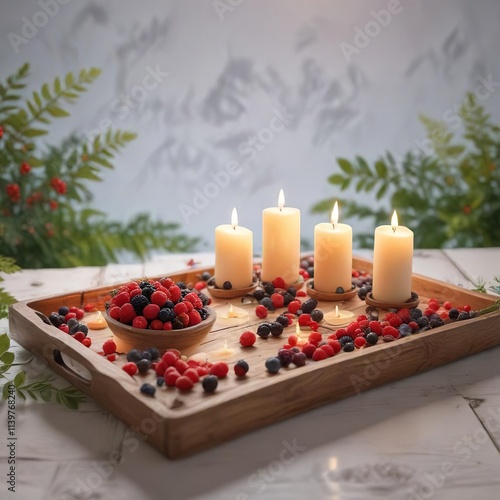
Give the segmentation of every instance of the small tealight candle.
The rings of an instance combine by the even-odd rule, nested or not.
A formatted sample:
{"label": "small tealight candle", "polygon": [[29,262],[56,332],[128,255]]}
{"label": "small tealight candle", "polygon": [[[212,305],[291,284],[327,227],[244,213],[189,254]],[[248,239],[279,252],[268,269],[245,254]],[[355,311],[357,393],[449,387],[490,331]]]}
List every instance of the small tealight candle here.
{"label": "small tealight candle", "polygon": [[229,323],[234,326],[245,323],[249,317],[249,313],[245,310],[237,307],[233,307],[230,303],[229,307],[222,310],[218,310],[218,319],[224,320],[225,323]]}
{"label": "small tealight candle", "polygon": [[223,347],[220,349],[215,351],[211,351],[209,354],[209,359],[230,357],[235,351],[233,348],[228,347],[227,338],[226,340],[225,338]]}
{"label": "small tealight candle", "polygon": [[351,318],[354,316],[354,313],[348,310],[341,310],[336,304],[335,311],[328,313],[324,316],[325,322],[333,326],[343,326],[349,323]]}
{"label": "small tealight candle", "polygon": [[296,328],[295,335],[296,335],[298,339],[297,344],[298,346],[302,346],[306,344],[308,342],[308,338],[304,336],[301,330],[298,321],[296,324]]}
{"label": "small tealight candle", "polygon": [[87,324],[88,328],[94,330],[98,330],[106,328],[108,325],[101,312],[102,311],[98,311],[98,315],[96,319],[87,322]]}

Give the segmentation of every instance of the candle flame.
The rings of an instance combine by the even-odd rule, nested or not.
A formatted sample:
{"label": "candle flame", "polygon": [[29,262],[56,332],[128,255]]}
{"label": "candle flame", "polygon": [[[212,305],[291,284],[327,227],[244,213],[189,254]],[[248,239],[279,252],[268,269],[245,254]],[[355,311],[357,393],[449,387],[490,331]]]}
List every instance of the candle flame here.
{"label": "candle flame", "polygon": [[281,189],[279,193],[278,202],[278,206],[281,212],[282,209],[285,205],[285,198],[283,189]]}
{"label": "candle flame", "polygon": [[301,335],[301,331],[299,323],[297,321],[296,326],[296,335],[299,336]]}
{"label": "candle flame", "polygon": [[102,315],[101,311],[98,311],[98,315],[95,321],[97,322],[104,323],[105,321],[103,316]]}
{"label": "candle flame", "polygon": [[338,305],[336,305],[335,308],[335,317],[338,318],[340,317]]}
{"label": "candle flame", "polygon": [[224,342],[223,352],[228,352],[229,350],[227,342],[227,339],[225,339]]}
{"label": "candle flame", "polygon": [[395,232],[398,226],[398,219],[396,210],[394,210],[391,220],[391,224],[393,232]]}
{"label": "candle flame", "polygon": [[229,318],[238,318],[238,312],[233,309],[233,305],[231,303],[228,311],[227,314],[228,319]]}
{"label": "candle flame", "polygon": [[339,217],[339,213],[338,202],[336,201],[332,210],[331,217],[331,222],[334,228],[338,221]]}
{"label": "candle flame", "polygon": [[231,216],[231,222],[233,229],[237,229],[236,228],[238,225],[238,217],[236,208],[233,208]]}

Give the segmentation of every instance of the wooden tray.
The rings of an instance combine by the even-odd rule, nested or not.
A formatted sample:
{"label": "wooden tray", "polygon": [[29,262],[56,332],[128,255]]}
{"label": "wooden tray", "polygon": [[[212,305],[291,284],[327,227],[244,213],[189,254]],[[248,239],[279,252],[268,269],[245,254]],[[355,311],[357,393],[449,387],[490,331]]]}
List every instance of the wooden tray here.
{"label": "wooden tray", "polygon": [[[229,376],[219,381],[219,387],[214,395],[204,394],[200,383],[186,395],[174,389],[159,388],[154,398],[143,395],[138,390],[143,381],[156,382],[153,373],[131,377],[119,368],[126,360],[122,354],[115,363],[98,354],[104,341],[112,336],[111,330],[89,331],[93,344],[89,349],[44,321],[45,317],[62,305],[81,306],[89,302],[103,304],[109,291],[117,286],[101,288],[18,303],[10,307],[9,321],[12,337],[22,345],[45,360],[51,368],[123,421],[168,457],[177,458],[205,449],[250,431],[333,401],[455,360],[500,344],[500,312],[495,312],[473,319],[454,323],[389,343],[380,342],[374,346],[349,353],[343,353],[319,362],[308,361],[306,366],[293,369],[283,369],[276,375],[267,374],[264,365],[265,359],[276,354],[295,327],[288,327],[281,338],[258,339],[253,348],[241,348],[238,341],[240,334],[247,329],[255,330],[260,321],[254,314],[255,305],[243,306],[238,298],[231,301],[235,305],[249,308],[250,318],[247,324],[231,328],[217,319],[212,330],[198,347],[185,351],[186,355],[222,349],[225,340],[234,353],[225,359],[230,365],[243,357],[251,368],[244,379],[236,379],[231,365]],[[475,311],[495,303],[495,298],[414,274],[412,289],[419,294],[422,309],[430,296],[455,304],[469,304]],[[205,269],[194,269],[170,275],[175,280],[194,284],[197,275]],[[364,312],[366,305],[356,297],[342,305],[357,315]],[[356,257],[352,263],[357,270],[371,272],[371,262]],[[319,307],[326,313],[335,305],[321,301]],[[212,307],[227,305],[227,301],[214,300]],[[333,330],[325,325],[319,328],[325,334]]]}

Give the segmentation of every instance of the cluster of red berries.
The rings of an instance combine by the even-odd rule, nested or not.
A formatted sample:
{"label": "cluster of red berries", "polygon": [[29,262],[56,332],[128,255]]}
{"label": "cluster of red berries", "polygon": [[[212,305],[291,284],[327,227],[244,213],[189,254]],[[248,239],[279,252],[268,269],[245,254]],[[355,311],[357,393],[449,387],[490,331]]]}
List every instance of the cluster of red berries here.
{"label": "cluster of red berries", "polygon": [[36,190],[33,194],[27,197],[26,201],[28,205],[32,205],[43,200],[43,195],[41,192],[37,191]]}
{"label": "cluster of red berries", "polygon": [[19,185],[15,183],[11,184],[6,185],[6,192],[9,197],[11,202],[14,203],[19,202],[21,198],[21,193]]}
{"label": "cluster of red berries", "polygon": [[49,316],[49,321],[60,330],[72,336],[76,340],[80,342],[87,347],[90,347],[92,343],[91,338],[87,336],[88,334],[88,326],[79,322],[84,317],[85,313],[93,310],[93,306],[89,304],[82,309],[75,306],[70,307],[66,306],[61,306],[57,312],[52,312]]}
{"label": "cluster of red berries", "polygon": [[61,194],[65,194],[67,189],[67,187],[66,183],[59,178],[52,178],[50,182],[51,187],[58,193]]}
{"label": "cluster of red berries", "polygon": [[31,166],[27,163],[25,162],[20,165],[20,174],[23,175],[27,175],[31,170]]}
{"label": "cluster of red berries", "polygon": [[0,126],[0,140],[3,136],[4,134],[4,129]]}
{"label": "cluster of red berries", "polygon": [[108,313],[111,318],[139,329],[165,330],[180,329],[195,326],[208,317],[209,313],[205,306],[211,304],[211,299],[198,291],[187,289],[183,283],[175,283],[171,278],[162,278],[162,279],[150,282],[146,280],[139,283],[131,281],[116,291],[109,304]]}

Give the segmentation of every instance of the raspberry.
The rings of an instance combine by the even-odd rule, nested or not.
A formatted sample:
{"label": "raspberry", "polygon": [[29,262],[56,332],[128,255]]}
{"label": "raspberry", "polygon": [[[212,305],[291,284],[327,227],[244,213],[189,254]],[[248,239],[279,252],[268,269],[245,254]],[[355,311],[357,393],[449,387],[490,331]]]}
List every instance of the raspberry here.
{"label": "raspberry", "polygon": [[344,328],[340,328],[330,337],[334,338],[339,339],[347,335],[347,330]]}
{"label": "raspberry", "polygon": [[355,347],[359,349],[365,347],[366,345],[366,339],[362,337],[357,337],[354,341],[354,343]]}
{"label": "raspberry", "polygon": [[361,320],[360,322],[359,320],[360,329],[363,330],[368,329],[369,327],[369,323],[371,323],[367,320]]}
{"label": "raspberry", "polygon": [[249,370],[249,366],[247,362],[243,360],[239,360],[234,366],[234,371],[237,377],[244,377],[248,371]]}
{"label": "raspberry", "polygon": [[170,299],[174,304],[178,302],[181,297],[181,290],[177,285],[173,285],[169,287],[167,287],[170,295]]}
{"label": "raspberry", "polygon": [[84,311],[87,312],[91,312],[93,311],[95,307],[94,308],[94,304],[90,303],[89,303],[84,306]]}
{"label": "raspberry", "polygon": [[112,355],[108,355],[107,358],[108,361],[113,362],[116,360],[116,355],[114,354],[110,354]]}
{"label": "raspberry", "polygon": [[328,357],[333,357],[335,353],[335,351],[333,347],[327,343],[319,347],[324,351],[325,351]]}
{"label": "raspberry", "polygon": [[199,366],[195,368],[197,372],[200,377],[205,376],[209,374],[209,369],[205,367]]}
{"label": "raspberry", "polygon": [[292,346],[293,346],[297,345],[298,341],[298,337],[297,336],[292,334],[288,338],[288,344]]}
{"label": "raspberry", "polygon": [[322,342],[322,337],[321,333],[317,332],[313,332],[309,335],[308,340],[310,341]]}
{"label": "raspberry", "polygon": [[430,308],[425,309],[424,311],[424,315],[428,317],[430,317],[433,313],[434,315],[435,310],[429,307]]}
{"label": "raspberry", "polygon": [[131,376],[135,375],[137,373],[138,369],[136,364],[132,362],[128,362],[123,365],[122,368],[125,372]]}
{"label": "raspberry", "polygon": [[182,313],[177,316],[177,319],[181,322],[184,328],[188,326],[189,322],[189,317],[187,313]]}
{"label": "raspberry", "polygon": [[82,344],[87,347],[90,347],[92,343],[91,338],[89,337],[87,337],[82,340]]}
{"label": "raspberry", "polygon": [[130,302],[130,297],[129,293],[124,291],[125,292],[121,292],[114,296],[111,302],[112,304],[117,306],[120,307],[126,303]]}
{"label": "raspberry", "polygon": [[297,311],[301,309],[302,305],[300,301],[296,300],[293,300],[289,303],[288,308],[289,313],[294,314],[296,314]]}
{"label": "raspberry", "polygon": [[256,315],[261,319],[267,318],[268,312],[267,308],[263,305],[258,305],[255,310]]}
{"label": "raspberry", "polygon": [[189,368],[182,374],[185,376],[189,377],[192,381],[193,383],[197,383],[199,380],[199,375],[196,369],[194,368]]}
{"label": "raspberry", "polygon": [[168,366],[164,371],[164,376],[166,377],[169,373],[174,372],[180,375],[180,374],[177,369],[173,366]]}
{"label": "raspberry", "polygon": [[170,321],[163,323],[163,328],[161,329],[166,330],[171,330],[173,329],[172,324]]}
{"label": "raspberry", "polygon": [[227,363],[223,362],[216,362],[210,369],[210,374],[217,376],[219,378],[224,378],[227,374],[229,370]]}
{"label": "raspberry", "polygon": [[355,335],[355,331],[359,328],[359,324],[357,321],[353,321],[346,327],[347,335],[353,336]]}
{"label": "raspberry", "polygon": [[81,309],[77,308],[75,312],[76,316],[77,319],[79,320],[83,318],[85,313],[83,309]]}
{"label": "raspberry", "polygon": [[276,308],[280,308],[284,306],[284,296],[278,293],[274,293],[271,295],[271,299],[274,307]]}
{"label": "raspberry", "polygon": [[439,302],[435,299],[431,298],[428,303],[428,308],[432,309],[434,312],[438,310],[439,308]]}
{"label": "raspberry", "polygon": [[148,323],[147,319],[143,316],[138,316],[134,318],[132,322],[132,326],[135,328],[143,329],[147,329],[148,325]]}
{"label": "raspberry", "polygon": [[[180,373],[175,370],[174,370],[164,376],[166,385],[170,387],[175,387],[177,380],[181,377]],[[188,377],[185,378],[187,378],[192,382]]]}
{"label": "raspberry", "polygon": [[310,277],[310,275],[307,270],[301,268],[300,270],[299,268],[299,273],[303,278],[304,280],[308,280]]}
{"label": "raspberry", "polygon": [[285,289],[286,285],[285,280],[281,277],[276,277],[273,281],[272,279],[272,283],[276,289],[277,288]]}
{"label": "raspberry", "polygon": [[189,321],[188,326],[194,326],[200,323],[201,321],[201,317],[198,311],[196,310],[191,310],[188,315]]}
{"label": "raspberry", "polygon": [[390,325],[396,328],[398,328],[403,322],[403,321],[399,316],[395,316],[389,320]]}
{"label": "raspberry", "polygon": [[444,309],[449,310],[453,307],[451,302],[447,301],[443,304]]}
{"label": "raspberry", "polygon": [[256,340],[256,336],[253,332],[249,331],[246,331],[241,334],[239,341],[240,343],[243,347],[248,347],[253,346]]}
{"label": "raspberry", "polygon": [[471,310],[471,306],[469,305],[464,305],[463,307],[463,311],[468,312],[472,311]]}
{"label": "raspberry", "polygon": [[120,308],[116,306],[112,306],[108,311],[108,314],[111,318],[117,320],[115,321],[119,321],[120,317],[119,316],[120,312]]}
{"label": "raspberry", "polygon": [[199,291],[203,290],[206,286],[206,282],[202,281],[198,281],[194,286],[195,289]]}
{"label": "raspberry", "polygon": [[152,320],[149,326],[150,326],[150,329],[155,330],[162,330],[163,328],[163,324],[159,319],[156,319]]}
{"label": "raspberry", "polygon": [[316,346],[310,343],[306,343],[302,348],[302,352],[309,358],[313,358],[312,357],[317,348],[316,347]]}
{"label": "raspberry", "polygon": [[318,349],[317,349],[313,352],[312,357],[313,361],[318,361],[326,359],[328,356],[327,352],[324,350],[320,348]]}
{"label": "raspberry", "polygon": [[180,374],[183,374],[189,367],[189,366],[184,360],[180,359],[178,359],[175,363],[174,365]]}
{"label": "raspberry", "polygon": [[183,313],[187,313],[188,312],[188,308],[186,304],[184,302],[180,302],[174,305],[174,311],[177,316]]}
{"label": "raspberry", "polygon": [[298,322],[300,326],[308,326],[311,322],[311,318],[309,314],[304,314],[301,314],[298,319]]}
{"label": "raspberry", "polygon": [[366,321],[368,318],[367,319],[366,315],[361,315],[356,318],[356,321],[360,322],[362,321]]}
{"label": "raspberry", "polygon": [[156,304],[148,304],[143,310],[143,316],[147,319],[151,321],[157,319],[160,311],[160,307]]}
{"label": "raspberry", "polygon": [[387,326],[383,328],[383,336],[391,336],[394,338],[398,338],[400,335],[400,333],[398,329],[392,326]]}
{"label": "raspberry", "polygon": [[156,365],[154,369],[157,375],[160,376],[164,376],[165,372],[165,371],[168,367],[166,363],[162,360],[160,360]]}
{"label": "raspberry", "polygon": [[104,354],[108,355],[116,352],[116,346],[115,342],[111,339],[109,339],[104,342],[102,347]]}
{"label": "raspberry", "polygon": [[184,301],[185,301],[193,305],[193,307],[197,309],[201,309],[203,307],[203,303],[198,294],[194,292],[190,292],[184,297]]}
{"label": "raspberry", "polygon": [[410,312],[411,311],[407,308],[402,308],[397,312],[397,316],[405,323],[409,323],[412,319]]}
{"label": "raspberry", "polygon": [[119,312],[119,322],[127,324],[131,324],[133,320],[136,316],[136,313],[131,303],[126,303],[121,306]]}
{"label": "raspberry", "polygon": [[414,331],[418,330],[419,328],[418,324],[414,321],[410,321],[412,322],[408,323],[408,327],[409,325],[412,329]]}
{"label": "raspberry", "polygon": [[445,321],[445,320],[449,319],[449,315],[447,311],[444,311],[440,313],[440,317]]}
{"label": "raspberry", "polygon": [[333,348],[334,352],[335,353],[339,353],[342,348],[342,346],[338,340],[330,339],[327,340],[328,344]]}
{"label": "raspberry", "polygon": [[64,324],[61,324],[58,328],[62,331],[68,334],[69,334],[69,329],[68,325],[63,323]]}
{"label": "raspberry", "polygon": [[68,312],[65,316],[64,318],[64,322],[66,323],[71,319],[76,319],[76,313],[72,312]]}
{"label": "raspberry", "polygon": [[85,334],[81,331],[77,331],[73,336],[74,339],[80,342],[81,342],[86,338]]}
{"label": "raspberry", "polygon": [[168,297],[164,292],[160,291],[156,291],[151,295],[150,302],[153,304],[157,304],[160,308],[167,302],[168,298]]}

